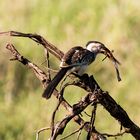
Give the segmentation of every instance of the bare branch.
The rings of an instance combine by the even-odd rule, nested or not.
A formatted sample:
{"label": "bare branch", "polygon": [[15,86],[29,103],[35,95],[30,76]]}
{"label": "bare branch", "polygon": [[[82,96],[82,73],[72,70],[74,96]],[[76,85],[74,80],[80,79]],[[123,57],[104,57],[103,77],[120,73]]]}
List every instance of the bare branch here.
{"label": "bare branch", "polygon": [[[73,107],[70,114],[66,116],[63,120],[54,127],[54,133],[52,137],[51,136],[51,140],[55,140],[58,135],[63,133],[64,130],[66,126],[72,118],[73,118],[77,115],[81,113],[90,103],[95,102],[96,102],[95,94],[97,94],[96,92],[94,93],[90,93],[85,96],[81,101],[78,101],[80,102],[74,105],[73,106]],[[91,99],[93,100],[90,100]]]}
{"label": "bare branch", "polygon": [[[104,92],[100,87],[93,77],[94,76],[83,75],[85,76],[79,77],[81,79],[73,84],[84,89],[88,92],[84,99],[83,99],[72,107],[71,106],[65,99],[62,100],[61,105],[62,105],[68,110],[70,114],[66,117],[59,123],[57,123],[54,127],[54,131],[55,129],[53,140],[60,134],[62,134],[68,122],[72,119],[81,126],[81,125],[85,124],[85,122],[79,115],[86,107],[93,103],[98,101],[110,114],[113,117],[120,122],[120,123],[128,133],[132,134],[132,135],[136,140],[140,140],[140,129],[129,117],[126,112],[121,106],[117,104],[113,98],[107,93],[109,92]],[[12,55],[15,57],[10,60],[18,60],[18,61],[32,69],[35,74],[39,80],[40,80],[44,87],[46,87],[49,81],[48,79],[49,79],[43,71],[36,65],[32,63],[27,59],[20,55],[20,53],[15,49],[13,45],[9,44],[8,43],[7,48],[7,49],[11,51]],[[23,37],[27,37],[40,44],[42,44],[45,49],[46,49],[60,60],[63,55],[63,52],[61,51],[52,44],[47,41],[42,37],[40,35],[34,34],[28,34],[12,31],[8,32],[5,32],[5,34],[9,34],[10,32],[10,36]],[[96,139],[100,139],[98,138],[103,136],[95,130],[92,130],[92,137],[96,137]],[[88,133],[91,128],[91,127],[90,123],[89,125],[85,125],[84,128]],[[59,95],[58,93],[55,89],[54,94],[58,99]]]}
{"label": "bare branch", "polygon": [[7,44],[6,48],[10,51],[11,51],[11,52],[14,57],[15,58],[10,59],[13,60],[17,60],[21,63],[27,66],[32,69],[36,76],[44,86],[44,87],[48,86],[45,84],[48,83],[48,77],[47,77],[45,72],[40,69],[36,64],[34,64],[27,59],[22,56],[15,48],[12,44]]}
{"label": "bare branch", "polygon": [[[101,91],[100,93],[99,91],[95,98],[98,99],[99,103],[104,106],[105,109],[109,112],[111,116],[115,118],[115,119],[119,121],[119,122],[124,128],[125,129],[129,130],[129,133],[133,135],[134,136],[136,140],[139,140],[140,138],[140,128],[133,122],[132,121],[129,117],[125,110],[119,105],[116,102],[108,93],[109,92],[103,92],[100,87],[97,83],[93,77],[94,76],[89,77],[89,81],[85,76],[78,84],[78,82],[75,84],[82,88],[88,91],[93,91],[95,88],[95,84],[96,86],[96,88]],[[90,84],[91,81],[93,86],[91,86],[91,82]]]}
{"label": "bare branch", "polygon": [[9,31],[7,32],[0,32],[0,35],[7,35],[15,37],[24,37],[29,38],[38,43],[42,45],[44,45],[42,46],[46,49],[52,54],[60,60],[61,60],[62,56],[65,54],[54,45],[49,42],[50,41],[45,40],[42,36],[35,34],[28,33],[24,33],[13,31]]}

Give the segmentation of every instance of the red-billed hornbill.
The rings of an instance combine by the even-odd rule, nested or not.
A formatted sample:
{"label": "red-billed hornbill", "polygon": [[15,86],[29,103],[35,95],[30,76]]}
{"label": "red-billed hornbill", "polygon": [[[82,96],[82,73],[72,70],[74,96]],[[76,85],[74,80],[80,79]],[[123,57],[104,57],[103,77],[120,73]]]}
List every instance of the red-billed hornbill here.
{"label": "red-billed hornbill", "polygon": [[77,46],[72,48],[65,54],[64,55],[61,61],[60,65],[60,69],[59,71],[54,77],[45,90],[42,96],[47,99],[50,98],[53,92],[56,87],[66,74],[66,73],[70,73],[69,74],[74,72],[80,76],[83,74],[88,65],[92,63],[95,59],[97,55],[97,54],[101,53],[105,55],[107,57],[112,60],[116,69],[118,81],[122,80],[121,79],[119,75],[118,67],[117,64],[120,64],[113,55],[110,50],[105,47],[105,45],[100,42],[96,41],[90,41],[86,44],[86,48],[80,47],[82,46]]}

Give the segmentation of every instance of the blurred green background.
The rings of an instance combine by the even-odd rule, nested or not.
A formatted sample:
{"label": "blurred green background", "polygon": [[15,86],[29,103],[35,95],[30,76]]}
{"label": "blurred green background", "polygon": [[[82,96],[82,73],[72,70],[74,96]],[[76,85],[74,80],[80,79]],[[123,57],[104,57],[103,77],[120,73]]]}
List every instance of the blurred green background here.
{"label": "blurred green background", "polygon": [[[94,64],[93,63],[87,71],[89,74],[93,74],[103,90],[108,91],[113,98],[125,109],[132,120],[140,127],[140,72],[140,41],[139,37],[140,31],[140,0],[99,0],[76,0],[78,1],[72,0],[67,1],[63,0],[1,0],[0,9],[0,32],[12,30],[23,32],[37,33],[41,35],[65,52],[70,48],[76,45],[84,46],[90,40],[97,40],[102,42],[111,50],[115,50],[114,54],[121,63],[120,69],[122,78],[122,81],[118,83],[116,78],[116,74],[113,66],[108,59],[102,62],[103,56],[99,56]],[[33,62],[40,66],[44,70],[46,70],[45,64],[42,64],[45,60],[43,48],[31,40],[23,38],[13,38],[6,36],[0,36],[0,140],[31,140],[35,139],[36,132],[41,128],[50,125],[50,118],[57,101],[54,97],[47,101],[41,97],[43,90],[42,86],[32,72],[21,64],[15,61],[10,63],[9,59],[11,55],[5,48],[7,42],[13,43],[22,54]],[[96,121],[96,129],[103,133],[105,132],[113,134],[119,132],[120,126],[117,121],[112,118],[109,114],[102,106],[98,106]],[[69,87],[66,91],[65,97],[72,105],[78,101],[85,95],[84,91],[75,87]],[[72,121],[67,127],[64,133],[65,136],[79,127]],[[56,122],[65,116],[67,112],[62,106],[57,114]],[[52,68],[58,69],[59,63],[52,55],[51,57],[51,64]],[[130,134],[126,134],[122,137],[118,137],[119,140],[133,140],[134,138]],[[49,131],[40,133],[40,139],[44,140],[49,137]],[[86,133],[83,129],[80,139],[85,140],[86,138]],[[74,135],[67,139],[75,139],[77,135]],[[83,114],[84,120],[89,120],[89,118]],[[91,109],[89,106],[86,111],[90,113]],[[110,138],[108,139],[112,140],[115,138]]]}

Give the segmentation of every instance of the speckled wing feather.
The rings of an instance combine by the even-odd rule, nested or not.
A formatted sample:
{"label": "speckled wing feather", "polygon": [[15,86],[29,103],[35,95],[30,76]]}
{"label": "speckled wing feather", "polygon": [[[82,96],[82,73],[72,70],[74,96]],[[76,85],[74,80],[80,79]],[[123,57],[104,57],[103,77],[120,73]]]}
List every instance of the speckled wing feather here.
{"label": "speckled wing feather", "polygon": [[62,61],[60,65],[60,67],[64,68],[65,67],[72,67],[78,65],[76,66],[83,65],[88,65],[94,61],[95,59],[95,57],[93,53],[88,50],[83,48],[79,46],[77,46],[71,49],[66,53],[62,59]]}

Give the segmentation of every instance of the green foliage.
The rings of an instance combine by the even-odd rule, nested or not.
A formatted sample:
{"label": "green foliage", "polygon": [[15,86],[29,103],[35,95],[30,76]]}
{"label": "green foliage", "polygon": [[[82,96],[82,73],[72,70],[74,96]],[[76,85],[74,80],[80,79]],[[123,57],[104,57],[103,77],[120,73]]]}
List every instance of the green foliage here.
{"label": "green foliage", "polygon": [[[107,60],[101,62],[103,56],[99,56],[95,63],[90,66],[88,73],[93,74],[103,89],[109,91],[111,95],[128,113],[132,120],[140,126],[140,112],[139,108],[140,102],[139,103],[140,96],[139,92],[140,76],[139,72],[140,66],[139,62],[140,54],[140,43],[139,39],[140,29],[139,27],[140,23],[140,2],[137,0],[129,0],[125,1],[117,0],[107,0],[109,1],[101,0],[88,0],[78,1],[71,0],[67,1],[61,0],[24,0],[20,1],[16,0],[11,1],[9,0],[1,0],[0,9],[0,31],[14,30],[16,31],[37,33],[43,36],[65,52],[70,48],[76,45],[80,45],[84,46],[88,40],[98,40],[104,43],[109,48],[115,50],[114,55],[119,59],[122,64],[120,67],[122,78],[122,82],[118,83],[116,78],[115,71],[112,64]],[[11,42],[15,44],[20,52],[25,56],[45,70],[45,66],[40,64],[45,61],[43,50],[41,46],[28,39],[18,38],[13,38],[0,36],[0,117],[0,140],[12,140],[35,139],[35,133],[42,127],[49,126],[51,115],[57,101],[54,99],[47,101],[41,98],[43,90],[39,82],[32,73],[32,72],[17,62],[9,62],[10,55],[5,48],[6,42]],[[112,119],[106,111],[101,107],[99,107],[97,115],[96,125],[98,130],[102,132],[115,133],[119,131],[119,126],[116,120]],[[65,96],[70,102],[72,104],[78,101],[84,95],[84,91],[77,89],[75,94],[75,88],[70,87]],[[74,131],[77,126],[72,122],[64,133],[67,134],[71,131]],[[51,57],[51,64],[54,68],[58,68],[59,62],[54,61],[54,57]],[[62,110],[57,114],[58,120],[66,114],[66,112],[63,107]],[[45,139],[49,135],[49,131],[41,133],[41,139]],[[123,137],[117,138],[123,140],[127,139],[129,140],[133,139],[131,136],[126,134]],[[86,134],[83,129],[81,139],[85,139]],[[87,108],[87,112],[90,112],[91,108]],[[74,139],[75,135],[69,138],[70,139]]]}

